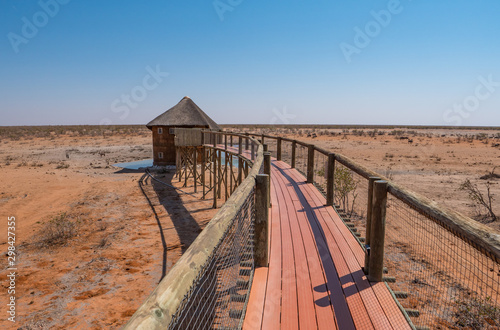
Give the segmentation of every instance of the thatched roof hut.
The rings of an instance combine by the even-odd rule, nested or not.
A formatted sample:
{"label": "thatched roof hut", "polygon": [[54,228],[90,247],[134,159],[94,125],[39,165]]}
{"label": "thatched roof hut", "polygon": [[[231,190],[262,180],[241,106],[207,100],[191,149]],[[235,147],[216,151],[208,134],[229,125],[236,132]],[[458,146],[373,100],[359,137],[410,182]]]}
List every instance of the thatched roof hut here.
{"label": "thatched roof hut", "polygon": [[150,129],[155,126],[184,127],[201,127],[211,129],[219,130],[220,128],[211,118],[196,105],[193,100],[186,95],[180,102],[171,108],[148,123],[146,126]]}
{"label": "thatched roof hut", "polygon": [[153,143],[154,165],[173,165],[176,161],[175,138],[172,128],[204,128],[214,130],[220,130],[219,126],[203,111],[186,95],[180,102],[168,110],[151,121],[146,126],[153,132]]}

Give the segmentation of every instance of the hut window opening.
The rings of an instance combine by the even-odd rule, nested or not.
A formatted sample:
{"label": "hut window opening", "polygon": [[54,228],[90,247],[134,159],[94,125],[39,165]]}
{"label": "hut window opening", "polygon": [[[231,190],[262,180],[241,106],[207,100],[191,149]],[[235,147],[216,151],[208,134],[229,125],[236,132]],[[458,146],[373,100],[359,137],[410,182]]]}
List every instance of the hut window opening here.
{"label": "hut window opening", "polygon": [[159,159],[163,159],[163,152],[158,152],[158,157]]}
{"label": "hut window opening", "polygon": [[158,128],[158,134],[162,134],[163,133],[163,129],[162,128]]}

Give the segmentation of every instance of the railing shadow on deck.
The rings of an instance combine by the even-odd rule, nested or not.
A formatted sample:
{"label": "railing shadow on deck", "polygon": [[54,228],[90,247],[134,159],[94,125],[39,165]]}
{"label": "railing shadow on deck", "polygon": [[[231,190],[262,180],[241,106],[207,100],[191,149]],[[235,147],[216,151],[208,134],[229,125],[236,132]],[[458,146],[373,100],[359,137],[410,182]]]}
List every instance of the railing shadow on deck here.
{"label": "railing shadow on deck", "polygon": [[[341,314],[343,315],[350,314],[344,299],[337,299],[333,292],[342,292],[342,296],[348,297],[360,292],[353,280],[352,287],[342,288],[342,283],[346,283],[342,280],[346,277],[353,277],[353,272],[340,277],[335,268],[333,258],[329,249],[325,232],[316,214],[312,213],[311,210],[323,208],[326,206],[317,207],[310,204],[299,185],[303,185],[308,184],[304,181],[297,181],[288,174],[286,170],[274,165],[273,165],[289,183],[293,188],[303,206],[303,210],[299,211],[304,213],[312,230],[313,235],[323,268],[325,270],[326,284],[313,288],[316,292],[324,292],[326,296],[314,302],[321,307],[333,306],[334,311],[337,315]],[[362,276],[366,275],[363,272]]]}

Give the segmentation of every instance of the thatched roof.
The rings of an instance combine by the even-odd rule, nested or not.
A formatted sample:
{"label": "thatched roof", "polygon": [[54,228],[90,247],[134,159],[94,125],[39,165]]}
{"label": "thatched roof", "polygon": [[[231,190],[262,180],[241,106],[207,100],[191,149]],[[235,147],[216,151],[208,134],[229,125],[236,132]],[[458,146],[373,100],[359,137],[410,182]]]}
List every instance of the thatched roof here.
{"label": "thatched roof", "polygon": [[220,129],[218,125],[206,114],[186,95],[179,103],[171,108],[148,123],[146,126],[151,129],[152,126],[165,126],[186,127],[199,126],[206,127],[210,129]]}

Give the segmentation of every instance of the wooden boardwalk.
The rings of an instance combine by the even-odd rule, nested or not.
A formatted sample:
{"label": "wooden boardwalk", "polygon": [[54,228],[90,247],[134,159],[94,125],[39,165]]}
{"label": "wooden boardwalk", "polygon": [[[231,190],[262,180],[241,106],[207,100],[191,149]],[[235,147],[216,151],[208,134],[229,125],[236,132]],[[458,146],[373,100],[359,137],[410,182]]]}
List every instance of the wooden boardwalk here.
{"label": "wooden boardwalk", "polygon": [[325,207],[326,200],[312,184],[307,184],[303,175],[282,161],[273,161],[271,178],[270,242],[269,267],[256,268],[247,309],[243,329],[395,329],[411,329],[389,291],[384,283],[369,283],[361,268],[364,263],[364,251],[332,207]]}

